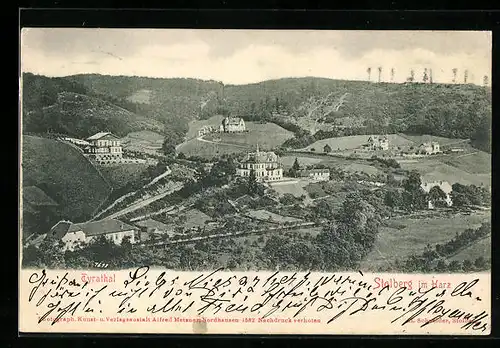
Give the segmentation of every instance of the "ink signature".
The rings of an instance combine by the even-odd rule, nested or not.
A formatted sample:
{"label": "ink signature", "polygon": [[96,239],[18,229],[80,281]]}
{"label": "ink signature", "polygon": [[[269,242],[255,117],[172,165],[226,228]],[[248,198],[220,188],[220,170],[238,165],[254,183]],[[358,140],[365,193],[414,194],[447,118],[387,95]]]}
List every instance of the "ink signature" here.
{"label": "ink signature", "polygon": [[141,312],[150,315],[161,313],[184,313],[191,311],[197,315],[218,315],[232,313],[246,313],[262,319],[271,318],[276,315],[296,318],[310,311],[328,313],[328,325],[346,316],[359,316],[368,312],[389,312],[393,315],[392,324],[403,326],[417,321],[422,328],[445,319],[462,324],[461,330],[487,331],[489,314],[484,311],[472,312],[450,305],[449,298],[460,298],[464,301],[481,301],[473,292],[480,279],[460,283],[453,288],[442,288],[434,286],[424,289],[410,289],[404,286],[396,288],[374,286],[360,271],[358,276],[340,274],[284,273],[277,271],[267,277],[256,275],[249,276],[239,273],[223,272],[223,268],[198,274],[187,281],[182,281],[177,273],[151,272],[149,266],[142,266],[130,272],[124,282],[109,285],[81,282],[65,273],[62,277],[50,277],[47,270],[32,273],[28,280],[31,286],[28,302],[45,311],[39,318],[39,323],[50,317],[52,325],[67,318],[85,313],[103,313],[102,302],[113,299],[117,304],[112,315],[124,315]]}

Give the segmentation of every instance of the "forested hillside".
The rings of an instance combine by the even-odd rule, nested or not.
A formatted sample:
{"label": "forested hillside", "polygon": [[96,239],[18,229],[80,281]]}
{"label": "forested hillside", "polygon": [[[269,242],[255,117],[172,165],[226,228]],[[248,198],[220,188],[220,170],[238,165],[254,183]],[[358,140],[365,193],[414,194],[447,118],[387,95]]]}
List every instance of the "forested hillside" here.
{"label": "forested hillside", "polygon": [[[356,130],[350,129],[329,135],[332,136],[353,135],[357,132],[367,134],[384,132],[393,133],[427,134],[451,138],[470,138],[474,146],[485,151],[491,152],[491,89],[470,84],[464,85],[410,83],[406,84],[374,83],[359,81],[345,81],[315,78],[288,78],[241,86],[226,86],[227,106],[231,114],[235,113],[252,120],[265,119],[273,119],[272,113],[277,112],[281,114],[287,113],[292,116],[279,118],[283,122],[301,124],[301,119],[307,115],[308,107],[300,109],[311,98],[319,99],[330,94],[333,100],[345,99],[339,110],[331,113],[321,121],[332,124],[336,120],[348,121],[355,125],[363,125],[362,129]],[[296,132],[292,125],[288,129]]]}
{"label": "forested hillside", "polygon": [[[69,219],[75,222],[84,221],[89,218],[96,208],[105,201],[111,190],[110,186],[101,175],[81,153],[70,145],[50,139],[23,135],[22,172],[23,187],[35,187],[53,200],[57,205],[52,216],[39,216],[37,211],[33,211],[31,215],[24,215],[24,234],[29,235],[33,233],[46,233],[48,228],[57,222],[60,218]],[[30,202],[38,209],[40,205],[36,202]],[[46,224],[42,223],[43,219],[47,219]]]}
{"label": "forested hillside", "polygon": [[[173,145],[181,142],[187,131],[189,122],[196,119],[206,119],[217,113],[240,116],[247,120],[261,121],[273,121],[294,132],[297,137],[305,136],[304,141],[311,142],[324,137],[385,132],[392,133],[400,132],[418,134],[428,134],[451,138],[469,138],[477,148],[490,152],[491,146],[491,88],[467,84],[449,84],[411,83],[401,84],[335,80],[320,78],[288,78],[245,85],[223,85],[219,82],[176,78],[172,79],[97,75],[79,75],[62,78],[48,78],[24,73],[24,118],[25,130],[37,132],[47,129],[54,119],[56,124],[62,123],[67,131],[89,127],[94,120],[126,120],[127,125],[133,117],[138,121],[131,128],[153,128],[158,126],[157,121],[164,127],[163,132]],[[64,111],[59,104],[61,92],[69,92],[87,96],[92,105],[96,105],[96,112],[100,113],[99,100],[117,108],[108,113],[117,115],[110,118],[102,116],[83,122],[82,118],[88,117],[87,107],[76,106],[76,111]],[[310,120],[311,100],[319,100],[328,96],[333,101],[342,100],[341,106],[317,122],[325,124],[342,124],[341,131],[327,132],[318,127],[318,134],[308,132],[308,125],[316,123]],[[65,115],[74,120],[74,125],[65,119]],[[85,112],[77,111],[79,107],[83,108]],[[98,122],[96,127],[103,127]],[[124,109],[132,114],[124,113]]]}

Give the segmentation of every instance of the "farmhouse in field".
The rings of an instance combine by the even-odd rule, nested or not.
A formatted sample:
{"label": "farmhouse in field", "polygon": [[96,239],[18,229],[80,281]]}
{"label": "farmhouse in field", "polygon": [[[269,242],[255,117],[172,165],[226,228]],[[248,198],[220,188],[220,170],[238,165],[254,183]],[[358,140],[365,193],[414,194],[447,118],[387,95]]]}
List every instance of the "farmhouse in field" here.
{"label": "farmhouse in field", "polygon": [[429,155],[432,154],[440,153],[440,146],[438,142],[426,142],[422,144],[421,144],[419,148],[421,153]]}
{"label": "farmhouse in field", "polygon": [[116,136],[109,132],[99,132],[87,138],[86,141],[90,144],[84,148],[84,152],[88,155],[88,157],[96,161],[97,163],[102,164],[121,163],[122,159],[123,151],[120,139]]}
{"label": "farmhouse in field", "polygon": [[226,133],[231,133],[242,132],[246,131],[246,127],[245,123],[243,119],[238,117],[228,117],[224,118],[220,127],[220,131]]}
{"label": "farmhouse in field", "polygon": [[125,237],[129,237],[130,243],[136,243],[136,233],[138,229],[119,220],[113,219],[108,219],[106,220],[102,220],[90,222],[74,224],[68,221],[60,221],[54,226],[53,226],[48,235],[53,238],[63,241],[65,245],[65,249],[72,250],[80,243],[87,243],[101,236],[118,245],[121,244]]}
{"label": "farmhouse in field", "polygon": [[303,170],[299,172],[300,177],[307,178],[308,178],[314,181],[329,181],[330,179],[330,173],[329,169],[311,169],[309,170]]}
{"label": "farmhouse in field", "polygon": [[256,152],[248,153],[240,163],[236,173],[242,177],[249,177],[252,170],[255,172],[256,179],[259,181],[275,181],[282,180],[283,176],[283,168],[281,164],[278,160],[278,156],[273,152],[265,152],[259,151],[258,145]]}
{"label": "farmhouse in field", "polygon": [[374,136],[370,136],[367,142],[364,146],[366,148],[373,151],[378,150],[388,150],[389,148],[389,141],[387,136],[382,136],[372,135]]}
{"label": "farmhouse in field", "polygon": [[[452,201],[451,196],[452,188],[451,184],[446,181],[436,181],[434,182],[429,182],[423,183],[422,182],[421,187],[425,192],[429,194],[429,193],[433,187],[439,187],[444,193],[446,197],[445,197],[444,201],[448,207],[452,205]],[[432,201],[432,197],[429,197],[428,204],[428,208],[430,209],[434,209],[436,203]]]}

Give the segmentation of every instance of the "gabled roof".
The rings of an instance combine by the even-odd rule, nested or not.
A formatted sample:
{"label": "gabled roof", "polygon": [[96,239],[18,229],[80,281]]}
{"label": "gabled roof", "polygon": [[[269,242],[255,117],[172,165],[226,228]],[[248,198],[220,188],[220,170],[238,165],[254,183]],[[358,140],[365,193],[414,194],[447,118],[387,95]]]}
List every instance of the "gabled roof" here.
{"label": "gabled roof", "polygon": [[97,140],[102,138],[106,136],[110,136],[115,138],[119,138],[118,137],[109,132],[99,132],[87,138],[87,140]]}
{"label": "gabled roof", "polygon": [[58,204],[41,189],[35,186],[29,186],[22,189],[23,198],[23,202],[29,203],[34,206],[57,206]]}
{"label": "gabled roof", "polygon": [[48,235],[55,238],[60,239],[66,235],[68,231],[72,224],[70,221],[66,221],[62,220],[52,227]]}
{"label": "gabled roof", "polygon": [[224,119],[225,124],[230,125],[239,125],[242,120],[243,122],[243,119],[239,117],[228,117]]}
{"label": "gabled roof", "polygon": [[68,230],[68,232],[72,232],[83,231],[87,237],[107,234],[120,232],[124,231],[137,230],[137,227],[132,226],[121,221],[116,219],[108,219],[106,220],[102,220],[83,223],[73,224]]}
{"label": "gabled roof", "polygon": [[245,163],[261,163],[272,162],[276,162],[278,161],[278,157],[274,152],[270,151],[271,152],[254,152],[248,153],[245,157],[243,161]]}
{"label": "gabled roof", "polygon": [[421,184],[421,188],[425,190],[427,192],[429,192],[431,188],[437,186],[441,188],[445,193],[450,193],[452,190],[452,186],[449,182],[445,181],[436,181],[432,182],[424,182]]}

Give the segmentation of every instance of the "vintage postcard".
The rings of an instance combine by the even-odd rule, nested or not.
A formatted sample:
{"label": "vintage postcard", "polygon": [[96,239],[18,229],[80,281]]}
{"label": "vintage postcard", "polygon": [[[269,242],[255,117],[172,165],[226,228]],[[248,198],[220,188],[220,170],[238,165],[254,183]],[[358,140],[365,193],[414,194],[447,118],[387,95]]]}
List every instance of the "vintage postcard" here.
{"label": "vintage postcard", "polygon": [[23,333],[118,333],[271,334],[488,335],[491,323],[491,58],[491,32],[471,31],[360,31],[23,28],[21,33],[20,110],[21,125],[19,301],[19,331]]}

